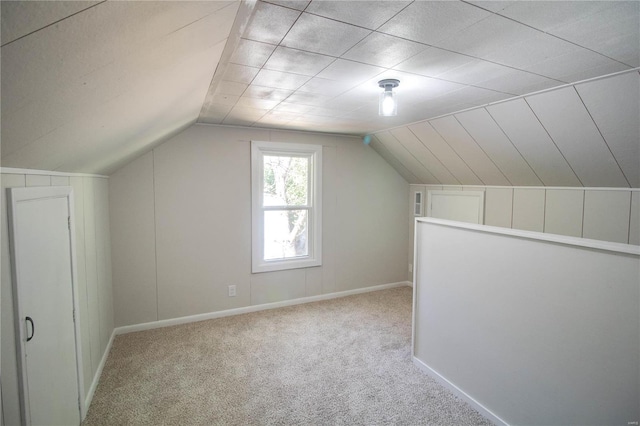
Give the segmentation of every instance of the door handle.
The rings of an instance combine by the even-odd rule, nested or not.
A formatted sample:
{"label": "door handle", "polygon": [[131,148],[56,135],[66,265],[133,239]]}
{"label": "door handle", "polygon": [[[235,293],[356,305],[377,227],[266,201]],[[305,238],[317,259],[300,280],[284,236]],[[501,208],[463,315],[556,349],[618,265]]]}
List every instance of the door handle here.
{"label": "door handle", "polygon": [[35,328],[33,320],[28,315],[26,318],[26,321],[31,323],[31,327],[32,331],[31,336],[27,337],[27,340],[25,341],[29,342],[34,336],[35,332]]}

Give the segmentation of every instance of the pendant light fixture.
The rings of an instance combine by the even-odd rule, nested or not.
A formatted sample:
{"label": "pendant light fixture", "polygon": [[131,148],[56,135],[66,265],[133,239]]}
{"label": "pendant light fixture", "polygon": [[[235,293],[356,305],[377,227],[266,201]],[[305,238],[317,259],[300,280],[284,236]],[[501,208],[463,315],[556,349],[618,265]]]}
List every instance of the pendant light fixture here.
{"label": "pendant light fixture", "polygon": [[385,90],[380,94],[379,101],[379,116],[397,116],[397,93],[393,93],[393,89],[399,86],[400,81],[396,79],[385,79],[378,82],[379,87],[383,88]]}

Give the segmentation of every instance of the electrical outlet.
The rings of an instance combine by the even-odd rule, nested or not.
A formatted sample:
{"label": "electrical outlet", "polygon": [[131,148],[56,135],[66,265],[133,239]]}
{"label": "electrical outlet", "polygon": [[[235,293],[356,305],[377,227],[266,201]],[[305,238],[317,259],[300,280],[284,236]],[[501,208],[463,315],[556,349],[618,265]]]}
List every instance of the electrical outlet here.
{"label": "electrical outlet", "polygon": [[235,297],[236,295],[236,285],[229,285],[228,288],[228,296],[231,297]]}
{"label": "electrical outlet", "polygon": [[413,271],[413,265],[411,264],[409,264],[409,273],[412,273]]}

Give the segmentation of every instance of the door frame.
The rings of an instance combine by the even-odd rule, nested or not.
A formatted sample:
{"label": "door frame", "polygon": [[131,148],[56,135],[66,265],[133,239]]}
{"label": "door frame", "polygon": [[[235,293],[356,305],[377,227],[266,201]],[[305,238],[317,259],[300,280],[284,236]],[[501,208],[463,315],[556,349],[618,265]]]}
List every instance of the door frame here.
{"label": "door frame", "polygon": [[54,187],[24,187],[7,189],[7,198],[11,268],[13,287],[14,319],[16,334],[16,341],[21,415],[23,424],[30,425],[29,400],[26,371],[26,331],[22,320],[24,316],[21,307],[21,288],[19,284],[21,279],[21,272],[15,254],[20,243],[15,239],[16,230],[20,219],[17,215],[17,203],[39,200],[58,198],[65,198],[67,203],[69,236],[71,278],[74,315],[74,322],[78,399],[78,403],[81,421],[85,419],[86,414],[81,345],[81,331],[79,321],[79,299],[77,271],[75,232],[74,202],[73,189],[69,186],[56,186]]}

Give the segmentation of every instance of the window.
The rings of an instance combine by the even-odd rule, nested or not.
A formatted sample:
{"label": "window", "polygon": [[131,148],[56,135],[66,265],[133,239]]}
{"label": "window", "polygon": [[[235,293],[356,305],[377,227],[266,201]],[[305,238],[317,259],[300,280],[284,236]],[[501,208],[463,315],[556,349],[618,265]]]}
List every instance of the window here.
{"label": "window", "polygon": [[252,173],[252,273],[317,266],[321,266],[321,190],[322,146],[314,145],[252,141],[251,151]]}

